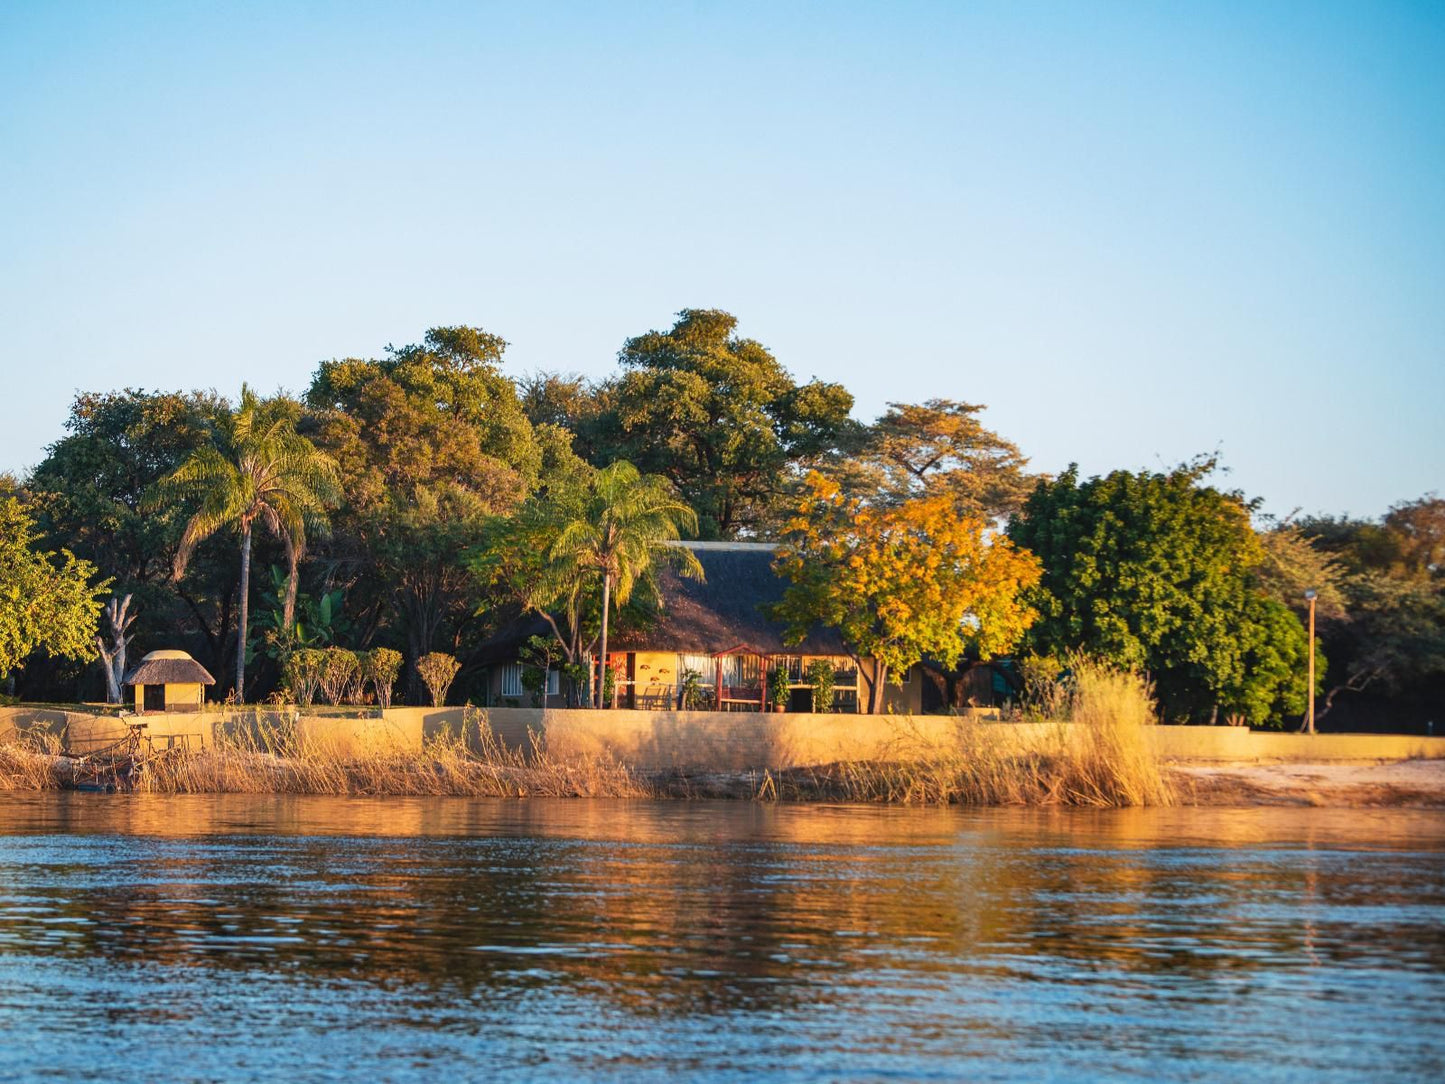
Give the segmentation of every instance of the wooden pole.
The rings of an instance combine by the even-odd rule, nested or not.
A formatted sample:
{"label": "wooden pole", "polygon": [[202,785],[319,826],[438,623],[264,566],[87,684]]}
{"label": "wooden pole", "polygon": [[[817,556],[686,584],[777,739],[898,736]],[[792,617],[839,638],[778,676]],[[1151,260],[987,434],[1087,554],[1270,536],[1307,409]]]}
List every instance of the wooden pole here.
{"label": "wooden pole", "polygon": [[1307,732],[1311,734],[1315,733],[1315,615],[1316,599],[1312,595],[1309,600],[1308,630],[1309,634],[1308,659],[1308,699]]}

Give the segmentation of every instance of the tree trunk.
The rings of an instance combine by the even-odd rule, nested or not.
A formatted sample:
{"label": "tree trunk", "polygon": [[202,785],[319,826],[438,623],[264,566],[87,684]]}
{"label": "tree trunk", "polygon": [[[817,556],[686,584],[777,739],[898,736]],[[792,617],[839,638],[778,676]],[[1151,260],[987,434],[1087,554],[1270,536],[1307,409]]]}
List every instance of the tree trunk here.
{"label": "tree trunk", "polygon": [[135,618],[127,613],[133,596],[127,594],[122,601],[112,597],[105,608],[105,612],[110,632],[110,644],[106,644],[100,636],[96,636],[96,645],[102,658],[107,684],[107,698],[109,703],[122,703],[122,688],[126,667],[127,647],[132,638],[126,635]]}
{"label": "tree trunk", "polygon": [[283,607],[283,642],[290,644],[294,629],[294,617],[298,593],[299,577],[299,554],[291,539],[287,538],[286,545],[289,567],[289,573]]}
{"label": "tree trunk", "polygon": [[869,700],[869,713],[874,715],[881,714],[883,707],[883,696],[887,675],[887,664],[875,658],[874,663],[874,672],[870,687]]}
{"label": "tree trunk", "polygon": [[598,686],[596,702],[598,706],[610,706],[606,701],[606,673],[609,665],[607,647],[610,603],[610,571],[604,574],[603,607],[600,641],[600,664],[598,674]]}
{"label": "tree trunk", "polygon": [[236,658],[236,698],[238,703],[244,703],[245,659],[249,611],[249,588],[251,549],[251,527],[247,523],[243,528],[242,557],[238,622],[238,640]]}

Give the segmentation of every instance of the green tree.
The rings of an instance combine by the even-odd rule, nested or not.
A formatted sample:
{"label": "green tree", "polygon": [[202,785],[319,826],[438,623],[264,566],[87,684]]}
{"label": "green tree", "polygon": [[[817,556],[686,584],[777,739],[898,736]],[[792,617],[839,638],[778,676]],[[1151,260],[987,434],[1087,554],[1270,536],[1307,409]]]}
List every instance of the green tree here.
{"label": "green tree", "polygon": [[99,597],[108,585],[94,583],[95,567],[65,550],[60,556],[35,549],[36,532],[32,518],[17,498],[0,498],[0,677],[23,664],[36,651],[88,662],[95,657],[98,616],[102,607]]}
{"label": "green tree", "polygon": [[469,556],[469,566],[484,597],[483,608],[506,619],[519,611],[538,615],[547,623],[566,661],[562,671],[569,681],[568,697],[580,702],[580,675],[586,672],[585,659],[595,648],[600,632],[600,608],[590,589],[594,572],[575,563],[554,561],[549,554],[566,524],[585,517],[598,471],[556,448],[558,454],[544,457],[543,482],[514,514],[493,516],[487,522],[480,543]]}
{"label": "green tree", "polygon": [[[235,601],[236,574],[233,562],[218,546],[206,546],[192,558],[185,582],[172,583],[171,570],[186,518],[179,506],[143,508],[147,493],[197,449],[208,444],[230,405],[213,393],[163,393],[129,389],[121,392],[77,394],[65,425],[66,434],[48,447],[46,457],[29,476],[30,507],[46,548],[67,547],[115,581],[115,594],[132,597],[130,634],[141,645],[175,647],[179,636],[198,658],[219,673]],[[29,667],[26,681],[45,695],[58,695],[53,685],[43,684],[43,670]]]}
{"label": "green tree", "polygon": [[686,577],[701,579],[704,571],[693,552],[674,544],[684,532],[696,530],[698,516],[690,507],[678,500],[670,483],[660,476],[642,476],[633,464],[621,460],[597,472],[580,515],[563,525],[549,553],[551,567],[562,581],[576,583],[594,577],[601,580],[600,656],[606,666],[609,617],[613,606],[626,605],[636,584],[660,561],[672,564]]}
{"label": "green tree", "polygon": [[627,341],[619,355],[625,374],[599,387],[594,464],[625,458],[642,471],[665,476],[698,514],[702,538],[725,538],[770,532],[776,522],[781,500],[790,482],[855,438],[859,426],[848,417],[854,400],[841,385],[814,381],[800,386],[761,343],[735,335],[737,319],[722,311],[686,309],[668,332],[652,331]]}
{"label": "green tree", "polygon": [[262,401],[244,386],[240,405],[222,421],[215,443],[196,450],[176,470],[159,481],[151,503],[160,508],[167,500],[181,500],[199,505],[187,521],[174,561],[174,579],[180,579],[197,544],[223,529],[236,529],[242,538],[235,695],[244,698],[252,530],[258,522],[285,545],[291,566],[283,621],[288,629],[292,625],[299,561],[305,550],[308,531],[325,530],[327,508],[334,506],[340,497],[335,462],[295,431],[300,405],[282,397]]}
{"label": "green tree", "polygon": [[1346,573],[1336,557],[1316,545],[1297,524],[1283,523],[1258,533],[1262,554],[1261,562],[1256,571],[1256,581],[1267,596],[1301,614],[1306,611],[1305,592],[1315,590],[1317,618],[1322,621],[1336,621],[1345,618],[1348,605],[1345,589]]}
{"label": "green tree", "polygon": [[1266,604],[1256,576],[1265,556],[1250,522],[1250,508],[1240,496],[1202,484],[1215,465],[1212,460],[1200,460],[1166,473],[1118,471],[1081,482],[1073,466],[1055,481],[1041,481],[1008,527],[1009,537],[1039,555],[1045,572],[1035,598],[1042,616],[1028,636],[1033,650],[1049,655],[1078,651],[1153,675],[1166,717],[1212,719],[1221,710],[1259,724],[1300,700],[1305,679],[1303,666],[1291,674],[1281,665],[1260,666],[1260,660],[1304,658],[1306,633],[1279,603]]}
{"label": "green tree", "polygon": [[[432,328],[421,344],[391,350],[381,359],[327,361],[321,365],[306,396],[316,441],[338,460],[347,502],[336,518],[329,554],[333,573],[347,589],[348,608],[366,643],[399,609],[409,656],[414,662],[442,642],[455,651],[463,628],[475,615],[475,582],[464,557],[482,544],[485,527],[495,516],[511,514],[537,485],[545,462],[561,438],[554,427],[533,427],[525,415],[512,382],[499,371],[506,342],[480,328]],[[412,669],[413,693],[420,695],[419,679]]]}
{"label": "green tree", "polygon": [[1433,717],[1445,673],[1445,575],[1441,565],[1445,534],[1445,501],[1428,496],[1393,506],[1379,522],[1333,517],[1310,517],[1298,522],[1299,531],[1341,571],[1340,589],[1344,597],[1344,615],[1321,623],[1321,638],[1334,664],[1332,680],[1317,717],[1327,714],[1341,695],[1369,694],[1386,717],[1416,715],[1419,721]]}
{"label": "green tree", "polygon": [[875,669],[864,677],[870,682],[869,712],[881,712],[888,673],[905,671],[928,655],[953,666],[970,647],[986,657],[1013,648],[1036,615],[1022,597],[1039,579],[1038,561],[1000,536],[990,537],[984,520],[961,517],[947,496],[921,498],[896,505],[870,506],[841,493],[837,484],[815,473],[808,481],[809,494],[789,524],[775,567],[792,582],[774,616],[786,623],[785,639],[797,644],[817,625],[836,628],[858,658],[872,657]]}

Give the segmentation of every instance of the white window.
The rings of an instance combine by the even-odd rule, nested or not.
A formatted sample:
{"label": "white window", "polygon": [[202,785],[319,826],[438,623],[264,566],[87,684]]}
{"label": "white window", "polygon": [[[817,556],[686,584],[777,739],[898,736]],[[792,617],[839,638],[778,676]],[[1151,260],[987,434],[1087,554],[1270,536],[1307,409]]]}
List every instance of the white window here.
{"label": "white window", "polygon": [[517,663],[503,665],[501,675],[501,696],[506,697],[521,697],[524,693],[522,682],[522,665]]}
{"label": "white window", "polygon": [[560,695],[560,671],[554,669],[547,672],[546,693],[549,696]]}

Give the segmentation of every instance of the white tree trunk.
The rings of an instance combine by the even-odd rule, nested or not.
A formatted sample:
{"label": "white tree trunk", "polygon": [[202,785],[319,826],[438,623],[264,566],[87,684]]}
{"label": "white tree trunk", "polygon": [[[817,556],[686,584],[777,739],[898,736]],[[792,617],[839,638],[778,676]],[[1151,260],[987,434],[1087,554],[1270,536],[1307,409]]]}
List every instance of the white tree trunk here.
{"label": "white tree trunk", "polygon": [[109,627],[110,641],[108,645],[100,636],[96,636],[96,644],[103,662],[107,687],[107,699],[109,703],[121,703],[126,664],[127,647],[133,638],[126,634],[135,617],[127,613],[133,596],[129,594],[119,601],[113,596],[104,609]]}

